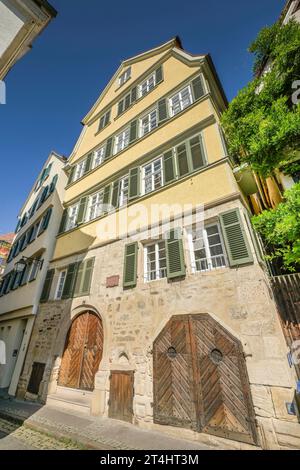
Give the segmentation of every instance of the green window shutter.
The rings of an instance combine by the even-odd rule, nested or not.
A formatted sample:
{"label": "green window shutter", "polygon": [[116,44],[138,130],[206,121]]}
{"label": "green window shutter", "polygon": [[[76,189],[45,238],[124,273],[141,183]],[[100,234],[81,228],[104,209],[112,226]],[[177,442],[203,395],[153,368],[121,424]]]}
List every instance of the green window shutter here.
{"label": "green window shutter", "polygon": [[110,110],[106,113],[105,118],[104,127],[108,125],[110,122],[111,110]]}
{"label": "green window shutter", "polygon": [[250,248],[244,228],[240,215],[239,209],[238,208],[220,214],[220,220],[230,266],[232,267],[247,264],[253,262],[253,259]]}
{"label": "green window shutter", "polygon": [[190,139],[189,144],[189,148],[191,156],[191,159],[193,170],[196,170],[205,166],[206,162],[204,149],[202,136],[200,135],[199,135],[194,138]]}
{"label": "green window shutter", "polygon": [[60,234],[64,232],[66,227],[66,224],[68,216],[68,210],[66,207],[63,212],[61,221],[58,234]]}
{"label": "green window shutter", "polygon": [[159,125],[163,123],[168,118],[167,105],[166,99],[161,99],[158,103],[158,123]]}
{"label": "green window shutter", "polygon": [[101,117],[99,125],[99,130],[102,130],[104,128],[105,124],[105,115]]}
{"label": "green window shutter", "polygon": [[130,170],[129,175],[129,200],[133,199],[139,196],[140,190],[140,171],[139,167]]}
{"label": "green window shutter", "polygon": [[118,117],[124,110],[124,100],[121,100],[118,104]]}
{"label": "green window shutter", "polygon": [[174,151],[170,150],[163,155],[164,183],[165,184],[167,184],[175,179],[175,172],[174,159],[173,152]]}
{"label": "green window shutter", "polygon": [[68,184],[71,184],[73,181],[74,176],[75,172],[76,166],[73,166],[70,171],[68,182]]}
{"label": "green window shutter", "polygon": [[137,139],[137,120],[133,121],[132,121],[130,125],[130,136],[129,143],[131,143]]}
{"label": "green window shutter", "polygon": [[197,76],[192,82],[193,96],[194,94],[194,100],[197,100],[205,94],[204,89],[204,88],[201,76]]}
{"label": "green window shutter", "polygon": [[124,106],[124,110],[126,110],[130,107],[131,103],[131,94],[129,94],[125,97],[124,104],[125,102]]}
{"label": "green window shutter", "polygon": [[131,93],[131,103],[134,103],[136,101],[137,97],[137,87],[133,87],[135,88],[132,88]]}
{"label": "green window shutter", "polygon": [[[110,200],[111,198],[111,183],[104,188],[103,201],[103,205],[108,205],[112,202]],[[104,210],[104,212],[108,212],[108,210]]]}
{"label": "green window shutter", "polygon": [[80,263],[73,263],[68,266],[68,268],[66,278],[62,295],[62,299],[67,299],[73,297],[73,293],[77,275],[78,268]]}
{"label": "green window shutter", "polygon": [[181,232],[179,228],[177,228],[170,231],[166,240],[166,247],[167,269],[167,275],[168,279],[172,279],[185,276],[186,272],[184,256],[183,244]]}
{"label": "green window shutter", "polygon": [[56,187],[58,179],[58,175],[55,175],[52,180],[50,187],[50,193],[51,195],[54,191]]}
{"label": "green window shutter", "polygon": [[106,145],[105,156],[105,160],[110,158],[112,155],[112,148],[113,138],[111,137],[107,140]]}
{"label": "green window shutter", "polygon": [[113,183],[112,195],[112,199],[111,203],[114,208],[118,208],[119,204],[119,190],[120,184],[119,180],[118,180]]}
{"label": "green window shutter", "polygon": [[75,298],[77,296],[89,295],[90,291],[91,284],[93,272],[95,258],[91,258],[82,263],[79,267],[77,279],[74,294]]}
{"label": "green window shutter", "polygon": [[88,199],[86,196],[80,199],[78,214],[77,219],[77,225],[84,223],[86,211]]}
{"label": "green window shutter", "polygon": [[50,292],[54,275],[55,271],[53,268],[51,271],[50,269],[47,273],[40,300],[41,303],[46,303],[49,299]]}
{"label": "green window shutter", "polygon": [[42,232],[44,232],[48,228],[52,213],[52,208],[49,208],[45,216],[44,217],[42,224]]}
{"label": "green window shutter", "polygon": [[125,247],[124,268],[123,275],[123,288],[132,288],[136,286],[137,282],[137,260],[138,248],[138,244],[136,241],[135,243],[127,244]]}
{"label": "green window shutter", "polygon": [[178,146],[176,149],[179,176],[182,177],[190,173],[189,157],[188,154],[186,145],[185,143],[183,144]]}
{"label": "green window shutter", "polygon": [[43,190],[39,201],[38,208],[40,208],[43,204],[46,199],[48,192],[49,188],[47,185]]}
{"label": "green window shutter", "polygon": [[76,279],[76,280],[75,284],[74,282],[73,297],[77,297],[80,296],[81,292],[81,286],[84,272],[85,264],[84,262],[80,262],[82,263],[78,263]]}
{"label": "green window shutter", "polygon": [[93,153],[90,153],[87,158],[85,167],[84,174],[85,174],[90,171],[92,163],[93,155]]}
{"label": "green window shutter", "polygon": [[155,72],[156,78],[156,84],[160,84],[158,83],[162,82],[163,78],[163,74],[162,65],[158,67]]}

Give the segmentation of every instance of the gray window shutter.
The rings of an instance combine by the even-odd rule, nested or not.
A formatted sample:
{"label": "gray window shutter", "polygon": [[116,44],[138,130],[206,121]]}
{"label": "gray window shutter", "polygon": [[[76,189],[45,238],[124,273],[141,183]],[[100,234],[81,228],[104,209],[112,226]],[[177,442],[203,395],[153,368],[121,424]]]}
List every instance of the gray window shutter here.
{"label": "gray window shutter", "polygon": [[168,184],[169,183],[175,179],[175,169],[173,152],[174,151],[170,150],[163,155],[164,180],[164,184]]}
{"label": "gray window shutter", "polygon": [[82,281],[80,291],[80,295],[89,295],[92,280],[94,265],[95,258],[91,258],[91,259],[86,260],[84,264],[84,268],[82,276]]}
{"label": "gray window shutter", "polygon": [[105,160],[110,158],[112,155],[112,148],[113,138],[111,137],[107,140],[106,145],[105,156]]}
{"label": "gray window shutter", "polygon": [[92,151],[88,156],[86,160],[86,163],[84,173],[85,174],[90,171],[92,163],[93,155]]}
{"label": "gray window shutter", "polygon": [[168,118],[167,105],[166,99],[161,99],[158,103],[158,121],[159,125],[163,123]]}
{"label": "gray window shutter", "polygon": [[73,293],[77,275],[77,271],[80,263],[73,263],[68,266],[68,268],[66,278],[62,295],[62,299],[67,299],[73,297]]}
{"label": "gray window shutter", "polygon": [[139,166],[135,168],[131,169],[129,173],[129,200],[133,199],[138,197],[140,192],[140,171]]}
{"label": "gray window shutter", "polygon": [[129,94],[125,97],[125,101],[124,110],[126,110],[130,107],[131,103],[131,94]]}
{"label": "gray window shutter", "polygon": [[118,104],[118,115],[120,115],[124,110],[124,100],[121,100]]}
{"label": "gray window shutter", "polygon": [[176,149],[179,176],[182,177],[190,173],[190,166],[186,143],[179,145]]}
{"label": "gray window shutter", "polygon": [[114,208],[118,208],[119,204],[119,190],[120,184],[119,180],[118,180],[113,183],[112,195],[112,199],[111,203]]}
{"label": "gray window shutter", "polygon": [[102,130],[104,128],[105,124],[105,115],[101,117],[100,120],[99,126],[99,130]]}
{"label": "gray window shutter", "polygon": [[138,244],[136,241],[135,243],[127,244],[125,247],[124,265],[123,276],[123,288],[132,288],[136,286],[137,282],[137,264]]}
{"label": "gray window shutter", "polygon": [[40,300],[41,303],[46,303],[49,299],[50,292],[54,275],[55,271],[53,268],[51,271],[50,269],[47,273]]}
{"label": "gray window shutter", "polygon": [[20,280],[20,286],[25,286],[23,285],[27,284],[29,274],[31,267],[31,265],[28,261],[23,271],[22,276]]}
{"label": "gray window shutter", "polygon": [[80,199],[78,214],[77,219],[77,225],[81,224],[84,222],[86,211],[88,199],[86,196]]}
{"label": "gray window shutter", "polygon": [[108,125],[110,121],[111,110],[109,110],[106,114],[105,116],[104,127]]}
{"label": "gray window shutter", "polygon": [[129,143],[131,143],[137,139],[137,120],[135,120],[131,122],[130,127],[130,136]]}
{"label": "gray window shutter", "polygon": [[189,143],[191,155],[191,159],[193,170],[196,170],[201,168],[205,166],[206,162],[204,149],[202,137],[203,136],[199,135],[194,138],[190,139]]}
{"label": "gray window shutter", "polygon": [[74,176],[75,172],[76,166],[73,166],[70,171],[68,182],[68,184],[71,184],[73,181]]}
{"label": "gray window shutter", "polygon": [[167,275],[168,279],[172,279],[185,276],[186,272],[184,256],[183,244],[181,232],[180,228],[177,228],[170,231],[166,240],[166,247],[167,269]]}
{"label": "gray window shutter", "polygon": [[66,227],[66,224],[68,216],[68,209],[66,209],[68,208],[64,209],[62,216],[61,222],[60,224],[59,231],[58,233],[60,234],[64,232]]}
{"label": "gray window shutter", "polygon": [[192,82],[192,86],[193,90],[194,100],[197,100],[205,94],[204,92],[204,88],[201,76],[197,76]]}
{"label": "gray window shutter", "polygon": [[74,288],[73,297],[77,297],[80,296],[81,292],[81,288],[82,280],[84,272],[85,264],[86,263],[82,262],[78,264],[76,277],[76,281],[74,284]]}
{"label": "gray window shutter", "polygon": [[241,218],[239,209],[237,208],[220,214],[220,221],[230,266],[232,267],[252,263],[253,259],[250,248]]}
{"label": "gray window shutter", "polygon": [[156,76],[156,84],[160,84],[158,83],[162,82],[163,78],[163,74],[162,65],[158,67],[155,72]]}
{"label": "gray window shutter", "polygon": [[[111,194],[111,183],[104,188],[103,203],[103,205],[109,205],[111,201],[110,202]],[[103,211],[106,212],[107,212],[107,210]]]}
{"label": "gray window shutter", "polygon": [[133,87],[135,88],[132,88],[131,93],[131,103],[134,103],[136,101],[137,97],[137,87]]}

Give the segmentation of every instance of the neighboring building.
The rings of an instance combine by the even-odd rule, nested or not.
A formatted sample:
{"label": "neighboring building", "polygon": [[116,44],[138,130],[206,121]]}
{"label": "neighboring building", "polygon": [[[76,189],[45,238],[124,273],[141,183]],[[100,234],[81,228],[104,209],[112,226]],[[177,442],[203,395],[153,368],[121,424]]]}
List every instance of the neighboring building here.
{"label": "neighboring building", "polygon": [[[181,435],[195,436],[194,431],[269,448],[300,445],[297,419],[287,413],[287,404],[293,400],[293,374],[286,360],[287,350],[257,242],[248,219],[250,209],[235,180],[219,124],[221,113],[226,109],[227,103],[210,55],[192,55],[183,50],[177,38],[123,62],[83,122],[84,128],[69,161],[69,179],[64,198],[65,209],[55,250],[48,272],[41,299],[41,303],[18,388],[18,396],[136,423],[143,427],[172,430],[172,426],[180,427]],[[195,218],[178,219],[178,214],[195,215],[199,206],[203,209],[204,224],[197,227]],[[173,229],[168,226],[169,209],[179,226]]]}
{"label": "neighboring building", "polygon": [[16,236],[7,261],[7,265],[0,288],[0,339],[6,343],[6,365],[0,365],[0,389],[8,390],[9,395],[15,395],[16,388],[22,368],[35,317],[37,313],[39,302],[49,263],[52,257],[62,212],[62,200],[67,178],[63,170],[65,163],[65,159],[52,152],[20,212],[18,224],[16,230]]}
{"label": "neighboring building", "polygon": [[284,24],[285,24],[292,19],[297,20],[295,21],[300,22],[300,0],[288,0],[284,8],[280,17],[280,21]]}
{"label": "neighboring building", "polygon": [[45,0],[0,0],[0,80],[3,80],[9,71],[17,61],[23,57],[31,48],[33,42],[36,38],[56,15],[57,13],[53,7]]}
{"label": "neighboring building", "polygon": [[10,234],[0,235],[0,280],[5,270],[6,263],[10,250],[15,234],[13,233],[8,233]]}

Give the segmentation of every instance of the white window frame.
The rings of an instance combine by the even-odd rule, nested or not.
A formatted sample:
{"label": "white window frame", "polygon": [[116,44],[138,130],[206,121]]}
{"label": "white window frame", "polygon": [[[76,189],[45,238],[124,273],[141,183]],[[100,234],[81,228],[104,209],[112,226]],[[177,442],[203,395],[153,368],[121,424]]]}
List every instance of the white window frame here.
{"label": "white window frame", "polygon": [[120,86],[127,82],[131,77],[131,67],[128,67],[119,77],[119,86]]}
{"label": "white window frame", "polygon": [[[221,228],[219,223],[216,221],[204,225],[202,233],[203,237],[203,248],[207,257],[202,259],[207,261],[207,269],[197,269],[196,262],[194,246],[193,235],[193,227],[189,227],[187,230],[187,234],[189,247],[190,256],[192,272],[194,273],[203,272],[208,272],[213,270],[222,269],[228,267],[228,260]],[[218,255],[211,255],[208,237],[207,230],[210,227],[218,227],[218,234],[221,240],[222,254]],[[218,257],[224,257],[224,265],[220,266],[213,267],[212,259]]]}
{"label": "white window frame", "polygon": [[[167,261],[166,257],[162,259],[166,259],[166,267],[164,268],[160,268],[159,247],[161,243],[165,244],[165,240],[156,240],[158,241],[147,243],[144,247],[144,282],[151,282],[167,278]],[[148,271],[148,248],[155,246],[155,271]],[[151,273],[155,273],[155,278],[151,280]],[[150,274],[150,279],[149,277]]]}
{"label": "white window frame", "polygon": [[60,271],[55,294],[55,300],[61,300],[65,283],[66,279],[67,271],[65,268],[64,270]]}
{"label": "white window frame", "polygon": [[[122,207],[126,205],[128,201],[129,193],[129,175],[127,175],[121,179],[119,185],[120,183],[119,190],[119,207]],[[125,199],[125,190],[127,190],[127,196]],[[127,181],[127,186],[125,186],[125,182]]]}
{"label": "white window frame", "polygon": [[115,136],[114,149],[114,155],[120,152],[126,148],[128,147],[130,138],[130,126],[128,126],[121,132],[117,135]]}
{"label": "white window frame", "polygon": [[[172,95],[172,96],[168,98],[169,112],[171,117],[175,116],[188,107],[194,102],[193,97],[192,89],[191,88],[191,84],[188,84],[180,90]],[[190,100],[189,104],[183,105],[183,99],[182,95],[185,90],[188,90],[188,92]],[[172,105],[172,101],[177,95],[178,97],[180,108],[179,110],[175,112],[174,110],[174,106]]]}
{"label": "white window frame", "polygon": [[[153,130],[158,127],[158,111],[156,107],[149,112],[141,117],[139,120],[139,136],[140,138],[148,134]],[[143,122],[146,118],[148,120],[147,127],[148,125],[148,130],[145,132],[144,130],[145,126],[143,126]],[[151,127],[152,118],[151,115],[154,115],[155,112],[155,121],[156,125],[153,127]]]}
{"label": "white window frame", "polygon": [[[95,150],[93,158],[93,165],[92,167],[93,169],[96,168],[102,164],[105,158],[105,154],[106,146],[104,143],[103,145],[96,150]],[[100,152],[101,152],[99,160],[99,163],[96,164],[96,162]]]}
{"label": "white window frame", "polygon": [[[87,212],[86,221],[92,221],[101,216],[103,212],[103,207],[104,189],[101,190],[89,196]],[[95,210],[95,214],[93,218],[91,218],[91,210],[94,206]],[[93,205],[92,203],[94,197],[95,198],[96,196],[96,201]],[[98,209],[102,207],[101,211]]]}
{"label": "white window frame", "polygon": [[[151,90],[155,88],[156,84],[156,73],[155,71],[149,75],[143,82],[138,85],[138,95],[140,98],[148,94]],[[151,80],[153,83],[153,85],[151,85]],[[143,88],[145,88],[145,90],[143,93]]]}
{"label": "white window frame", "polygon": [[[161,188],[164,186],[164,182],[163,161],[163,157],[161,156],[146,164],[142,167],[142,195],[149,194],[152,192]],[[158,172],[154,172],[154,166],[156,162],[157,162],[160,161],[161,186],[159,188],[155,188],[155,176]],[[150,166],[152,167],[151,176],[151,191],[146,191],[146,168],[148,167]]]}
{"label": "white window frame", "polygon": [[[66,231],[70,230],[76,227],[76,221],[78,216],[79,208],[79,203],[76,204],[68,208],[68,215],[66,227]],[[72,214],[72,220],[71,218],[71,213]],[[70,221],[73,220],[73,223]]]}
{"label": "white window frame", "polygon": [[82,161],[76,165],[76,169],[74,175],[73,182],[78,180],[79,179],[83,176],[86,164],[86,160],[84,160]]}

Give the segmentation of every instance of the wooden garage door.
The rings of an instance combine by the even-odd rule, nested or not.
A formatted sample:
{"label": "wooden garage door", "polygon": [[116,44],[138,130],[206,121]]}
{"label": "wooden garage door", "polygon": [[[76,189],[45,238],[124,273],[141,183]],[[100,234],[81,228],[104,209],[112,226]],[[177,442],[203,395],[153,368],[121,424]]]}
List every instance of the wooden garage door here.
{"label": "wooden garage door", "polygon": [[73,322],[68,334],[63,355],[59,377],[59,385],[62,386],[84,390],[94,390],[94,379],[99,367],[103,352],[103,329],[101,320],[98,316],[91,312],[85,312],[77,317]]}
{"label": "wooden garage door", "polygon": [[109,417],[115,419],[132,422],[133,416],[133,407],[134,385],[134,371],[112,371],[110,378],[110,387],[109,410]]}
{"label": "wooden garage door", "polygon": [[213,319],[208,314],[173,317],[166,326],[154,343],[154,421],[160,424],[180,426],[215,435],[253,444],[257,442],[253,407],[251,399],[249,383],[241,343]]}

